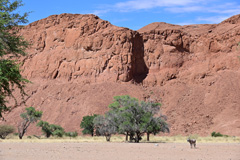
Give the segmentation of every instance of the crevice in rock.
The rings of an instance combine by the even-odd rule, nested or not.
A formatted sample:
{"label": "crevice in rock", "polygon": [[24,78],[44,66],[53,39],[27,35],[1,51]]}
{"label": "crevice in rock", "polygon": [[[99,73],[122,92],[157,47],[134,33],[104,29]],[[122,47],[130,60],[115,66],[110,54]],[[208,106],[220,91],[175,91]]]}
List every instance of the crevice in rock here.
{"label": "crevice in rock", "polygon": [[53,77],[53,79],[56,79],[58,75],[59,71],[57,70]]}
{"label": "crevice in rock", "polygon": [[148,69],[144,60],[144,44],[142,34],[141,36],[138,32],[133,40],[133,49],[132,54],[133,52],[132,63],[132,80],[137,83],[142,83],[143,81],[147,76],[149,72],[149,69]]}

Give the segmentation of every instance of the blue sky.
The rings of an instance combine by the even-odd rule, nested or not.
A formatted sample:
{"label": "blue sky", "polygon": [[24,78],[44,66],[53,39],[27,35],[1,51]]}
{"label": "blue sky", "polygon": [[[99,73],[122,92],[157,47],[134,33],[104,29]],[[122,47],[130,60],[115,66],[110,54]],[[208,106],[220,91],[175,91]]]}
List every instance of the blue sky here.
{"label": "blue sky", "polygon": [[93,14],[97,15],[102,19],[109,21],[113,24],[118,26],[125,27],[135,30],[139,29],[144,26],[151,23],[156,22],[165,22],[173,24],[183,25],[190,24],[206,24],[219,23],[223,20],[240,13],[240,0],[117,0],[113,1],[109,0],[102,0],[100,1],[94,0],[29,0],[21,0],[25,4],[23,7],[19,8],[19,12],[28,12],[32,11],[29,16],[28,19],[30,23],[55,14],[67,13],[88,14]]}

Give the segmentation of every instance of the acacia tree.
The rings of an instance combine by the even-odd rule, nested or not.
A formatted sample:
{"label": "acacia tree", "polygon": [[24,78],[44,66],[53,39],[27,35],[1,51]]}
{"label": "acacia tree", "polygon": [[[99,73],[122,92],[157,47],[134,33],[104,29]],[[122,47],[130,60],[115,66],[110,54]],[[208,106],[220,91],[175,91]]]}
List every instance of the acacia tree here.
{"label": "acacia tree", "polygon": [[110,114],[109,114],[112,120],[111,122],[112,122],[111,126],[115,126],[117,129],[118,133],[127,135],[126,136],[126,141],[128,141],[128,136],[130,137],[130,141],[133,141],[138,143],[142,138],[142,137],[146,132],[148,135],[148,140],[151,133],[155,134],[161,131],[165,131],[167,127],[167,123],[165,121],[162,116],[156,118],[154,117],[160,110],[160,103],[139,101],[135,98],[130,98],[132,97],[125,95],[127,96],[120,96],[114,97],[114,101],[113,103],[109,105],[110,110],[106,113],[112,113]]}
{"label": "acacia tree", "polygon": [[83,128],[82,133],[85,134],[90,134],[92,137],[94,134],[94,124],[93,122],[94,118],[98,116],[98,115],[95,114],[93,115],[84,116],[81,122],[80,127]]}
{"label": "acacia tree", "polygon": [[19,138],[22,139],[22,138],[26,132],[28,127],[29,127],[31,123],[34,123],[41,119],[42,115],[42,111],[38,111],[33,107],[28,107],[30,108],[26,108],[26,112],[21,114],[20,117],[21,115],[22,121],[19,123],[18,128]]}
{"label": "acacia tree", "polygon": [[134,106],[134,105],[138,104],[138,100],[135,98],[131,98],[131,97],[127,95],[122,95],[124,96],[115,96],[114,99],[113,103],[108,106],[110,108],[109,113],[113,113],[111,115],[115,117],[112,117],[112,118],[118,129],[118,133],[126,135],[126,141],[128,141],[128,136],[133,135],[132,131],[133,133],[130,117],[132,116],[128,116],[128,113],[126,113],[126,109],[130,106]]}
{"label": "acacia tree", "polygon": [[150,139],[150,134],[154,134],[155,135],[160,132],[169,132],[169,128],[168,125],[165,120],[166,120],[166,116],[161,116],[157,117],[151,117],[147,124],[146,125],[145,132],[146,130],[147,136],[147,141],[151,140]]}
{"label": "acacia tree", "polygon": [[112,134],[116,134],[117,132],[117,128],[115,123],[113,119],[114,116],[110,113],[106,113],[104,116],[100,115],[94,118],[93,123],[94,121],[94,128],[95,126],[96,131],[98,134],[106,137],[106,141],[110,141],[111,136]]}
{"label": "acacia tree", "polygon": [[15,86],[20,89],[21,95],[24,96],[24,92],[23,88],[25,83],[29,82],[21,76],[18,64],[13,60],[9,57],[17,57],[21,55],[25,55],[25,50],[29,44],[22,37],[18,35],[18,25],[21,24],[27,23],[27,19],[28,13],[24,13],[24,15],[21,15],[15,12],[16,9],[23,5],[21,0],[16,0],[12,2],[9,0],[0,0],[0,118],[2,117],[2,113],[10,110],[10,107],[7,107],[6,102],[6,97],[13,97],[16,103],[16,100],[12,93],[13,89]]}
{"label": "acacia tree", "polygon": [[167,117],[165,115],[161,115],[157,117],[154,117],[155,115],[159,113],[161,104],[160,103],[156,103],[152,101],[144,102],[143,100],[140,104],[143,109],[145,113],[148,113],[145,118],[147,118],[144,120],[146,120],[144,124],[145,132],[146,134],[147,132],[147,140],[148,142],[150,138],[150,134],[154,134],[154,135],[160,132],[169,132],[168,124],[166,123]]}

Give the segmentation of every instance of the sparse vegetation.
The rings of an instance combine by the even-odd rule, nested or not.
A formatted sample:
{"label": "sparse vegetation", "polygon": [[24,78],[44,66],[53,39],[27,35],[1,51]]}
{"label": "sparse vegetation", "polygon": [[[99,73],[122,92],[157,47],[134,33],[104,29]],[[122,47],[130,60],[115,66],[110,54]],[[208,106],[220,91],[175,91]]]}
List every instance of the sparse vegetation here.
{"label": "sparse vegetation", "polygon": [[193,135],[189,135],[188,138],[191,139],[198,139],[199,135],[195,134],[191,134]]}
{"label": "sparse vegetation", "polygon": [[230,137],[228,135],[224,135],[219,132],[212,132],[211,135],[213,137]]}
{"label": "sparse vegetation", "polygon": [[30,107],[25,109],[26,111],[26,112],[21,114],[20,117],[21,115],[22,121],[19,123],[18,128],[18,134],[20,139],[22,139],[22,138],[26,132],[28,127],[29,127],[31,123],[34,123],[41,119],[42,115],[42,111],[36,111],[34,107]]}
{"label": "sparse vegetation", "polygon": [[7,125],[0,125],[0,137],[1,139],[5,139],[7,136],[15,131],[15,128],[13,126]]}
{"label": "sparse vegetation", "polygon": [[64,133],[65,134],[64,130],[61,126],[53,124],[49,124],[49,123],[45,121],[41,121],[39,122],[38,122],[37,126],[41,127],[42,129],[42,131],[48,139],[50,136],[63,137]]}
{"label": "sparse vegetation", "polygon": [[66,131],[65,136],[72,138],[76,138],[78,135],[78,134],[75,130],[75,132],[67,132]]}
{"label": "sparse vegetation", "polygon": [[[103,143],[106,142],[106,138],[101,136],[93,136],[95,137],[89,136],[78,136],[74,138],[69,137],[65,136],[61,137],[62,138],[52,136],[51,138],[41,137],[40,139],[34,136],[30,139],[26,137],[25,135],[21,141],[22,142],[38,142],[45,143],[64,142],[83,142],[92,143],[99,142]],[[147,137],[145,134],[142,138],[141,142],[144,143],[187,143],[186,139],[187,141],[188,136],[183,136],[179,135],[173,136],[161,136],[157,135],[152,137],[149,142],[148,140],[147,142]],[[240,143],[240,137],[213,137],[209,136],[207,137],[203,137],[199,136],[197,139],[197,143]],[[111,142],[125,142],[125,136],[119,135],[112,135],[111,138]],[[10,135],[1,141],[6,142],[18,142],[20,141],[18,137],[19,136]]]}

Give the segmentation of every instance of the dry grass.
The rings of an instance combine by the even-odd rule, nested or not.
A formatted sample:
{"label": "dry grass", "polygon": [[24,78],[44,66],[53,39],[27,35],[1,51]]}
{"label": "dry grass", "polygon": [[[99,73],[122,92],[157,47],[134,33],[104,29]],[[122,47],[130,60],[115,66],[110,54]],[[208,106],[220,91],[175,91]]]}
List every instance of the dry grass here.
{"label": "dry grass", "polygon": [[[75,138],[64,137],[62,138],[51,137],[49,138],[41,137],[41,139],[39,139],[33,136],[24,136],[22,140],[21,140],[16,136],[11,135],[7,137],[8,138],[0,141],[5,142],[30,142],[35,143],[33,142],[39,143],[43,143],[60,142],[58,143],[67,142],[90,142],[88,143],[95,142],[106,142],[106,141],[105,137],[100,136],[100,137],[83,136],[79,136]],[[144,136],[141,142],[144,143],[186,143],[186,141],[188,137],[179,135],[177,136],[155,136],[151,135],[150,138],[150,142],[147,142],[146,137],[147,136]],[[240,143],[240,137],[201,137],[197,135],[192,135],[189,137],[197,139],[198,144],[199,143]],[[125,142],[125,136],[119,135],[115,135],[111,137],[111,142]]]}

